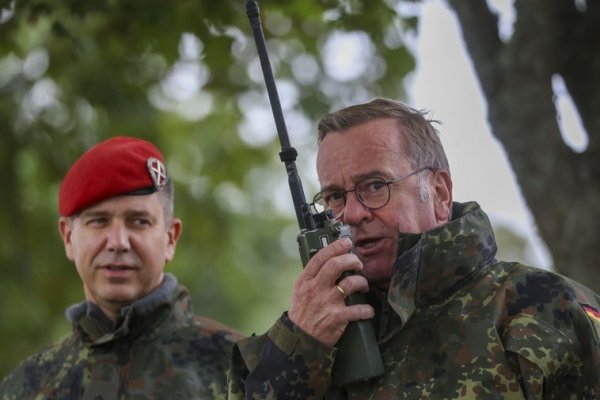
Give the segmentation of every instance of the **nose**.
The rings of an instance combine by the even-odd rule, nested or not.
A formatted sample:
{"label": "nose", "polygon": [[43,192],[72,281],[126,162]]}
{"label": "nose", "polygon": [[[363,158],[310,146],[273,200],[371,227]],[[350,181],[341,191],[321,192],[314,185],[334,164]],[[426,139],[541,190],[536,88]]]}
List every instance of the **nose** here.
{"label": "nose", "polygon": [[347,195],[342,218],[342,222],[348,225],[353,226],[359,225],[362,221],[368,219],[371,214],[371,211],[361,203],[358,199],[356,192],[352,192]]}
{"label": "nose", "polygon": [[107,249],[110,251],[120,253],[126,252],[130,250],[129,232],[125,224],[119,221],[113,221],[113,223],[109,226],[107,234]]}

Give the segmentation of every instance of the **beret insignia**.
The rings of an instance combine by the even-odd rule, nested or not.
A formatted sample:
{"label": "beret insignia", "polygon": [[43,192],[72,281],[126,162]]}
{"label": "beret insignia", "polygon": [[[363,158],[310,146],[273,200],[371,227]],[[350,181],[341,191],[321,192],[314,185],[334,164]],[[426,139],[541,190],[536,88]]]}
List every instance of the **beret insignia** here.
{"label": "beret insignia", "polygon": [[153,157],[149,157],[147,161],[147,167],[152,179],[154,186],[157,191],[161,191],[165,186],[168,180],[168,177],[166,169],[163,163],[158,159]]}

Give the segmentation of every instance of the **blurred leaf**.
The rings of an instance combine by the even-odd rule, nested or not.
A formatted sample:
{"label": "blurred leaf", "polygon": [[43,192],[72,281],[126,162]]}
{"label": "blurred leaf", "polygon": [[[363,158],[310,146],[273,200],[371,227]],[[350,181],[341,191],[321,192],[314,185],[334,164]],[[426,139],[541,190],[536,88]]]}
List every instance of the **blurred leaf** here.
{"label": "blurred leaf", "polygon": [[[175,260],[166,268],[191,290],[196,312],[221,320],[247,333],[264,331],[286,307],[293,280],[302,267],[294,243],[295,220],[284,167],[278,160],[279,147],[243,1],[220,1],[218,8],[209,2],[149,0],[144,2],[39,0],[14,2],[13,8],[3,4],[0,33],[0,129],[3,135],[0,157],[2,173],[0,271],[0,377],[13,368],[18,361],[69,331],[63,309],[83,298],[79,276],[66,258],[57,230],[57,196],[59,183],[69,167],[86,148],[113,135],[130,135],[152,140],[162,149],[176,186],[176,212],[185,223]],[[366,100],[375,95],[403,97],[402,77],[414,67],[414,59],[402,44],[390,48],[382,42],[386,29],[401,26],[390,1],[353,1],[350,8],[344,2],[315,0],[282,2],[260,1],[261,15],[277,80],[287,82],[288,92],[280,92],[292,141],[300,152],[298,164],[307,191],[314,189],[314,177],[310,175],[314,119],[346,101]],[[332,31],[348,32],[363,31],[369,36],[382,67],[377,78],[367,69],[349,82],[325,75],[322,46]],[[297,61],[311,59],[316,67],[314,78],[299,82]]]}

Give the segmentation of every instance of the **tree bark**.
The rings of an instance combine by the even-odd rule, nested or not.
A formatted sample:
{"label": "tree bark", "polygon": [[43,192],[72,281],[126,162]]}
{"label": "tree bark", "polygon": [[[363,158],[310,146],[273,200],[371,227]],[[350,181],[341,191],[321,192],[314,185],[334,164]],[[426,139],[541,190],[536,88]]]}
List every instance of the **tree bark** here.
{"label": "tree bark", "polygon": [[[600,230],[597,224],[600,218],[600,146],[598,142],[600,127],[600,3],[589,1],[585,10],[576,9],[574,1],[515,0],[517,17],[510,40],[502,41],[498,33],[497,18],[489,9],[485,0],[448,0],[449,4],[458,17],[465,43],[487,103],[488,118],[494,135],[504,147],[526,202],[536,221],[538,231],[546,243],[553,258],[555,270],[600,292],[599,268],[596,264],[600,258]],[[589,139],[589,146],[578,154],[563,142],[558,122],[551,82],[555,74],[562,76],[578,110]]]}

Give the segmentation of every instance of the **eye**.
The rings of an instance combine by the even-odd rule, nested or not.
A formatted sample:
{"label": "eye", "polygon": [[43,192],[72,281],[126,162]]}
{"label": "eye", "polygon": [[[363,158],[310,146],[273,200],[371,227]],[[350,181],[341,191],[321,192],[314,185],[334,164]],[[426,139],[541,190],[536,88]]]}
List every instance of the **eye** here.
{"label": "eye", "polygon": [[378,179],[376,180],[370,180],[365,182],[361,185],[362,187],[362,191],[366,193],[378,193],[382,191],[386,185],[386,182]]}
{"label": "eye", "polygon": [[341,203],[339,202],[344,202],[345,196],[345,192],[339,191],[333,191],[324,195],[324,198],[325,204],[331,205],[335,205]]}
{"label": "eye", "polygon": [[151,221],[147,218],[139,217],[133,219],[133,224],[137,226],[147,226],[151,225]]}
{"label": "eye", "polygon": [[106,217],[100,216],[96,216],[98,217],[90,217],[84,220],[86,226],[93,227],[98,227],[105,226],[107,223],[108,219]]}

